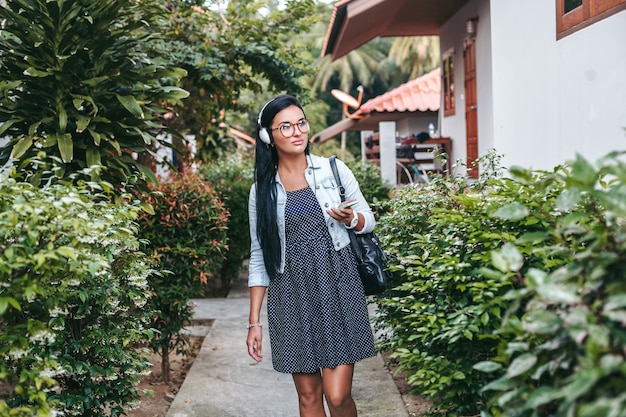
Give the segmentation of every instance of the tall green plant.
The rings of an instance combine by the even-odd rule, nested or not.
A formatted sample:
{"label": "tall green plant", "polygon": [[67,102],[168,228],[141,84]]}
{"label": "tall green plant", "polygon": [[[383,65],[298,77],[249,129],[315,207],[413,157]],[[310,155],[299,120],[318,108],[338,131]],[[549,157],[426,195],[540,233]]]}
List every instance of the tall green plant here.
{"label": "tall green plant", "polygon": [[250,189],[254,179],[252,159],[241,155],[223,158],[210,164],[204,164],[201,168],[200,174],[212,185],[219,195],[229,213],[229,219],[227,229],[227,246],[219,275],[223,285],[219,292],[213,291],[207,296],[226,296],[231,287],[231,283],[236,279],[244,261],[249,256],[250,246],[248,211],[248,201]]}
{"label": "tall green plant", "polygon": [[491,262],[491,251],[499,249],[504,243],[513,241],[525,230],[536,226],[532,224],[514,225],[491,215],[498,207],[519,197],[516,189],[507,187],[507,180],[499,177],[496,163],[498,156],[490,152],[481,162],[487,168],[479,181],[469,184],[464,177],[436,178],[425,187],[406,187],[387,206],[389,213],[381,219],[379,233],[389,253],[390,265],[394,275],[391,289],[377,300],[379,308],[379,325],[386,330],[387,337],[381,342],[381,349],[392,350],[400,368],[407,372],[409,382],[418,393],[431,397],[439,414],[448,416],[475,415],[489,396],[479,390],[490,378],[472,367],[478,360],[493,357],[501,340],[495,335],[508,304],[502,297],[516,282],[496,279],[480,269]]}
{"label": "tall green plant", "polygon": [[[518,167],[511,169],[512,180],[520,191],[520,198],[496,211],[496,215],[515,225],[532,222],[543,224],[541,230],[531,235],[525,235],[493,254],[493,262],[488,274],[499,280],[520,280],[524,285],[504,295],[510,306],[501,330],[502,340],[511,340],[501,345],[497,355],[476,365],[476,369],[490,373],[494,380],[483,388],[484,392],[492,395],[484,415],[516,417],[579,416],[626,416],[626,396],[623,388],[626,384],[626,286],[623,266],[626,260],[626,165],[620,158],[623,153],[615,152],[602,159],[595,166],[580,156],[563,168],[549,175],[543,175]],[[543,267],[532,265],[535,258],[544,258]]]}
{"label": "tall green plant", "polygon": [[187,338],[180,332],[191,320],[193,309],[189,302],[191,298],[201,297],[205,292],[205,287],[220,288],[227,284],[219,278],[219,272],[225,255],[228,220],[228,213],[214,188],[200,176],[189,173],[184,173],[160,184],[153,193],[146,197],[146,201],[153,206],[154,214],[144,213],[140,220],[140,235],[144,240],[144,250],[158,259],[161,268],[170,272],[166,274],[154,274],[149,280],[154,293],[150,300],[150,305],[154,311],[153,326],[159,332],[151,345],[162,356],[162,377],[169,381],[169,353],[174,350],[186,354]]}
{"label": "tall green plant", "polygon": [[381,323],[388,333],[381,347],[393,349],[401,368],[408,372],[410,383],[423,394],[431,396],[438,407],[430,413],[449,416],[476,415],[505,417],[592,416],[618,416],[626,414],[626,398],[623,393],[625,362],[626,286],[621,268],[626,259],[624,221],[626,217],[626,166],[617,152],[602,159],[596,167],[581,157],[551,171],[534,171],[513,167],[506,179],[485,175],[472,185],[461,181],[437,181],[422,189],[407,188],[391,205],[389,217],[382,222],[387,231],[380,232],[387,244],[396,281],[387,295],[379,300]]}
{"label": "tall green plant", "polygon": [[106,169],[92,172],[93,179],[101,178],[115,184],[127,183],[143,177],[157,181],[150,169],[133,158],[133,153],[141,155],[151,152],[157,140],[155,135],[163,129],[158,117],[165,112],[164,103],[175,103],[188,93],[175,85],[186,71],[169,67],[166,62],[150,49],[150,26],[164,10],[150,1],[64,0],[6,0],[0,10],[0,18],[3,22],[0,34],[0,134],[10,140],[0,148],[0,165],[4,165],[10,158],[17,159],[21,169],[32,167],[31,158],[39,152],[44,151],[55,166],[54,175],[66,177],[87,167],[102,165]]}
{"label": "tall green plant", "polygon": [[[183,68],[188,72],[183,85],[192,94],[183,104],[185,108],[168,121],[168,125],[178,130],[195,135],[197,144],[197,157],[207,163],[235,150],[234,141],[225,139],[223,123],[224,111],[245,112],[251,109],[256,113],[261,105],[259,95],[266,91],[280,92],[285,91],[304,97],[306,90],[302,87],[300,77],[307,72],[312,72],[310,54],[289,42],[295,33],[307,32],[312,22],[320,18],[313,12],[314,0],[290,0],[284,8],[275,7],[277,3],[263,0],[231,0],[226,2],[177,0],[167,2],[168,8],[167,20],[161,21],[164,40],[157,46],[168,55],[171,64]],[[252,103],[241,99],[242,90],[252,92],[256,98]]]}
{"label": "tall green plant", "polygon": [[149,328],[149,310],[145,308],[149,294],[146,278],[151,270],[144,254],[138,251],[137,228],[135,221],[139,209],[130,201],[124,204],[113,204],[108,201],[112,187],[106,184],[87,183],[74,186],[59,184],[38,189],[27,183],[21,183],[5,178],[0,183],[0,355],[3,359],[0,363],[0,416],[119,416],[128,408],[136,405],[140,398],[136,389],[140,375],[148,370],[147,352],[136,349],[137,345],[148,342],[151,335]]}

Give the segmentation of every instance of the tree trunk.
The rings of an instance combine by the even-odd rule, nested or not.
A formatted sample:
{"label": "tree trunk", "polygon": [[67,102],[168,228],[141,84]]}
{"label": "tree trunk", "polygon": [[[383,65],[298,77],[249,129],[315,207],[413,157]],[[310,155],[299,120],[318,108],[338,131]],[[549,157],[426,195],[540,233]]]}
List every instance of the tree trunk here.
{"label": "tree trunk", "polygon": [[167,346],[163,346],[161,352],[162,352],[161,357],[161,371],[162,379],[165,383],[170,381],[170,370],[169,351],[169,347]]}

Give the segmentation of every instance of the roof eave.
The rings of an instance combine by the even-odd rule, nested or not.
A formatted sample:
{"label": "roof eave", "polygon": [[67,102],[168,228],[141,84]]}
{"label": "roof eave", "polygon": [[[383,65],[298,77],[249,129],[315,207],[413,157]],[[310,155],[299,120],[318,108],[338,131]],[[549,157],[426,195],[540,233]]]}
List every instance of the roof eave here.
{"label": "roof eave", "polygon": [[329,50],[334,50],[336,41],[338,37],[338,33],[341,29],[343,25],[345,18],[347,10],[347,4],[352,0],[342,0],[334,5],[333,13],[331,17],[324,44],[322,49],[321,56],[326,56]]}
{"label": "roof eave", "polygon": [[470,0],[396,0],[392,1],[378,0],[342,0],[335,4],[322,51],[322,56],[330,55],[332,60],[336,60],[369,41],[377,37],[402,36],[431,36],[438,35],[442,24]]}

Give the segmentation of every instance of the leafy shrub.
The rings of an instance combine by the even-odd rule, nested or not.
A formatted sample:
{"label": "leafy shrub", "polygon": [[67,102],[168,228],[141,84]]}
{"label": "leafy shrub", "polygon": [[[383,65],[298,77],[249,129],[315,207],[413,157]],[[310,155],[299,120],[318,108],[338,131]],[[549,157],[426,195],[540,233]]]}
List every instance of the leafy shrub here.
{"label": "leafy shrub", "polygon": [[490,261],[490,251],[497,248],[504,242],[515,239],[502,220],[488,216],[507,196],[494,193],[486,184],[500,181],[486,176],[481,181],[468,185],[463,178],[435,179],[425,187],[406,187],[386,206],[390,213],[381,219],[380,234],[390,256],[390,266],[394,274],[393,287],[377,300],[379,308],[379,327],[386,329],[386,335],[379,348],[396,351],[393,356],[401,369],[407,372],[409,382],[415,390],[433,399],[436,407],[452,416],[475,414],[481,399],[480,389],[487,381],[486,375],[472,369],[477,360],[491,357],[497,348],[498,340],[494,335],[506,306],[502,298],[511,283],[493,280],[475,271]]}
{"label": "leafy shrub", "polygon": [[156,312],[153,321],[153,326],[159,333],[153,342],[153,348],[162,355],[163,377],[169,379],[169,352],[174,349],[181,353],[186,353],[186,338],[179,332],[191,320],[192,312],[189,299],[202,296],[206,292],[222,292],[227,285],[218,274],[225,256],[228,221],[228,214],[223,203],[211,185],[200,177],[191,173],[183,173],[153,188],[155,192],[145,197],[145,201],[153,206],[154,214],[144,213],[140,219],[140,235],[144,240],[144,250],[154,256],[159,262],[159,267],[171,273],[152,275],[149,279],[154,294],[150,301],[152,309]]}
{"label": "leafy shrub", "polygon": [[[626,414],[626,396],[623,388],[626,384],[626,284],[623,267],[626,262],[626,164],[613,152],[594,166],[580,156],[573,162],[552,173],[537,173],[519,168],[511,169],[512,183],[520,192],[520,198],[495,213],[513,225],[533,222],[542,224],[541,230],[531,235],[524,235],[494,254],[493,265],[488,274],[501,281],[515,279],[524,283],[520,288],[509,291],[504,298],[510,305],[501,333],[504,342],[492,360],[479,363],[475,368],[493,373],[495,380],[484,387],[484,391],[493,395],[484,415],[520,417],[529,416],[621,416]],[[544,259],[543,267],[536,267],[532,261],[537,258]]]}
{"label": "leafy shrub", "polygon": [[124,409],[140,400],[135,386],[149,366],[145,352],[134,348],[149,339],[149,313],[145,306],[149,295],[146,278],[150,271],[145,255],[138,251],[135,221],[139,209],[129,201],[122,204],[110,204],[102,191],[106,184],[52,185],[38,190],[26,183],[4,178],[0,183],[0,338],[0,384],[5,387],[0,393],[0,416],[46,416],[50,415],[85,416],[122,415]]}
{"label": "leafy shrub", "polygon": [[436,400],[431,414],[521,417],[622,415],[626,410],[626,401],[621,388],[625,382],[624,359],[626,290],[621,269],[625,259],[624,226],[626,165],[612,153],[595,167],[582,158],[548,172],[511,168],[508,179],[486,172],[476,183],[468,184],[462,179],[438,180],[423,188],[407,188],[390,204],[390,214],[381,221],[394,272],[394,287],[379,301],[380,317],[378,325],[387,332],[380,348],[395,350],[394,356],[416,390]]}
{"label": "leafy shrub", "polygon": [[218,295],[226,296],[232,282],[237,276],[245,259],[249,256],[250,245],[248,207],[249,191],[254,179],[252,160],[241,156],[234,156],[221,159],[210,164],[205,164],[201,167],[200,172],[207,182],[211,183],[219,195],[230,215],[227,232],[227,240],[228,244],[220,273],[221,280],[225,283],[224,291]]}
{"label": "leafy shrub", "polygon": [[12,158],[25,164],[33,156],[43,151],[57,167],[55,175],[65,177],[96,165],[104,165],[107,169],[90,171],[93,177],[101,177],[114,184],[124,183],[145,176],[157,182],[149,168],[130,157],[132,151],[141,157],[152,152],[157,133],[165,128],[158,121],[159,116],[171,110],[170,106],[188,94],[174,85],[187,73],[173,67],[149,45],[157,30],[147,35],[149,25],[156,25],[157,18],[166,11],[155,2],[124,0],[105,2],[101,0],[4,0],[0,9],[0,18],[3,23],[0,41],[0,93],[0,136],[7,136],[10,140],[0,146],[0,167]]}

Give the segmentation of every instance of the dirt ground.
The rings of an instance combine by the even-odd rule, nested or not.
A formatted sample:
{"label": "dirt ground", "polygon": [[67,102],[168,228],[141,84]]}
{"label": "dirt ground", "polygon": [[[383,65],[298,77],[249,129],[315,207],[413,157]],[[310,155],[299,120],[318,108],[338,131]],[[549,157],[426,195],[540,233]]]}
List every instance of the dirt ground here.
{"label": "dirt ground", "polygon": [[151,354],[150,361],[153,365],[151,374],[144,376],[138,386],[139,390],[150,390],[154,392],[154,395],[142,395],[141,403],[138,409],[131,410],[127,412],[127,416],[132,417],[165,417],[171,404],[179,390],[191,366],[201,347],[204,337],[190,336],[189,356],[184,357],[173,352],[170,355],[170,382],[163,382],[161,376],[161,357],[157,354]]}
{"label": "dirt ground", "polygon": [[[150,360],[153,365],[153,370],[152,374],[145,376],[139,386],[140,390],[150,390],[154,391],[154,396],[142,396],[142,401],[139,408],[128,412],[128,417],[165,417],[171,403],[174,399],[202,345],[204,337],[190,337],[190,356],[183,357],[174,353],[170,354],[171,376],[171,381],[167,383],[162,382],[160,376],[161,357],[155,354],[151,356]],[[428,410],[429,402],[419,395],[409,394],[410,389],[403,374],[394,375],[395,366],[391,363],[388,368],[403,399],[410,417],[416,417]],[[383,354],[383,357],[387,363],[388,354]]]}
{"label": "dirt ground", "polygon": [[406,382],[405,373],[401,372],[396,373],[397,366],[389,362],[389,353],[382,353],[382,356],[393,379],[401,395],[407,410],[410,417],[417,417],[429,410],[430,402],[422,396],[414,394],[410,394],[411,386]]}

